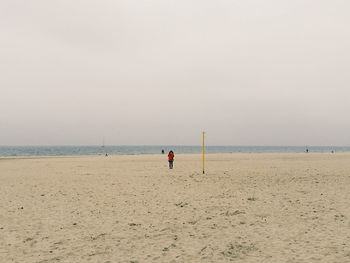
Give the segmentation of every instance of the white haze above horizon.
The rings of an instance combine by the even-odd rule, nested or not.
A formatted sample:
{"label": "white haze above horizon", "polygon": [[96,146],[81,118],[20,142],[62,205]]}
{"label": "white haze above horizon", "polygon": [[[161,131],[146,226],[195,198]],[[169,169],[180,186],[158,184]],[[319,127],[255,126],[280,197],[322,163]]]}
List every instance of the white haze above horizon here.
{"label": "white haze above horizon", "polygon": [[59,0],[0,0],[0,145],[100,145],[104,137],[106,145],[200,145],[202,129],[206,131],[208,145],[350,145],[350,84],[350,1],[344,0],[219,0],[215,1],[201,0],[134,0],[77,1]]}

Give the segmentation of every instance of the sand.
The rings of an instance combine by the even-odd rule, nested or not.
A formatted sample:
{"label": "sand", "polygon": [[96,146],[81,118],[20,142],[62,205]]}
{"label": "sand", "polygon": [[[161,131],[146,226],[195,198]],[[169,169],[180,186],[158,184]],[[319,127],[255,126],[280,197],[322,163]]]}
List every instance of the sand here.
{"label": "sand", "polygon": [[0,262],[103,262],[302,262],[350,262],[350,154],[340,153],[330,154],[237,154],[207,155],[207,174],[201,175],[201,155],[176,155],[174,171],[167,169],[166,156],[162,155],[91,157],[0,159]]}

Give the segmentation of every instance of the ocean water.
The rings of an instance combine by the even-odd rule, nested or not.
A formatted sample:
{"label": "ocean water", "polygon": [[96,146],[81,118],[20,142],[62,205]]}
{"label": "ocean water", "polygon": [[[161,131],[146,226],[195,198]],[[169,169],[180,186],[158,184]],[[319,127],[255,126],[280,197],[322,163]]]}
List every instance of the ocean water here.
{"label": "ocean water", "polygon": [[[160,154],[163,148],[167,154],[168,150],[172,150],[177,154],[199,154],[202,150],[200,146],[104,146],[106,147],[98,146],[0,146],[0,156],[6,157],[17,156],[68,156],[91,155],[103,155],[107,153],[111,155],[126,155],[149,154]],[[297,146],[205,146],[206,153],[300,153],[305,152],[305,147]],[[310,152],[324,153],[333,151],[338,152],[350,152],[350,147],[315,146],[308,147]]]}

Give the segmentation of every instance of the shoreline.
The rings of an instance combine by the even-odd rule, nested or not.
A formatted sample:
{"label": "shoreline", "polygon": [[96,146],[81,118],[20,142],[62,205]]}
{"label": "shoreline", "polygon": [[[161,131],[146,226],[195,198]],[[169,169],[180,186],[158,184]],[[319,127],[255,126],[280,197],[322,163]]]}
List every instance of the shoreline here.
{"label": "shoreline", "polygon": [[[127,156],[129,157],[136,156],[134,157],[145,156],[167,156],[167,154],[153,153],[148,153],[146,154],[109,154],[106,157],[104,154],[94,155],[96,154],[86,155],[32,155],[24,156],[26,155],[20,156],[0,156],[0,160],[4,159],[8,160],[11,159],[17,160],[18,159],[42,159],[49,158],[47,159],[58,158],[81,158],[98,157],[102,157],[106,158],[111,157]],[[205,153],[205,156],[226,155],[230,156],[247,155],[287,155],[299,155],[304,154],[305,156],[312,155],[327,155],[325,154],[334,155],[346,155],[350,154],[350,151],[346,151],[342,152],[311,152],[307,153],[303,152],[261,152],[241,153],[237,152],[229,153]],[[202,156],[202,153],[175,153],[176,156]]]}

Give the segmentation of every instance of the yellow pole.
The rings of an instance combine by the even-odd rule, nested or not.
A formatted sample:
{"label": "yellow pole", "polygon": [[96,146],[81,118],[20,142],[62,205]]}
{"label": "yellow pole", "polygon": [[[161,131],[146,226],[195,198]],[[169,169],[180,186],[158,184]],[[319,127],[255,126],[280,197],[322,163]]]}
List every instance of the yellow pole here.
{"label": "yellow pole", "polygon": [[205,132],[202,132],[202,162],[203,174],[205,174]]}

